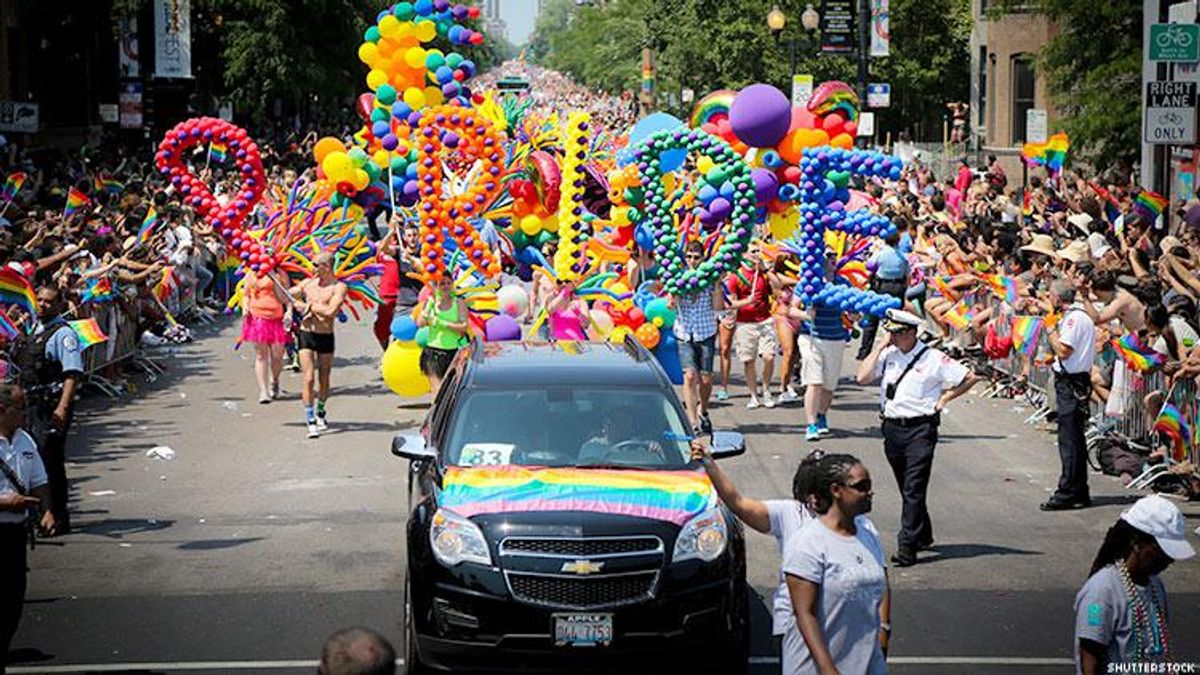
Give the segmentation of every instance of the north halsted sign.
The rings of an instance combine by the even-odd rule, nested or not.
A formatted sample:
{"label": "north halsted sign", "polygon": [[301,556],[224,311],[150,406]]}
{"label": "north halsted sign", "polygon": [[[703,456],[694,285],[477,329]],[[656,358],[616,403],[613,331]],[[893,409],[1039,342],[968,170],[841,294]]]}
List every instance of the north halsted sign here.
{"label": "north halsted sign", "polygon": [[1146,108],[1144,114],[1144,141],[1149,144],[1170,145],[1194,145],[1197,141],[1196,129],[1197,113],[1197,82],[1156,81],[1147,83],[1146,100]]}

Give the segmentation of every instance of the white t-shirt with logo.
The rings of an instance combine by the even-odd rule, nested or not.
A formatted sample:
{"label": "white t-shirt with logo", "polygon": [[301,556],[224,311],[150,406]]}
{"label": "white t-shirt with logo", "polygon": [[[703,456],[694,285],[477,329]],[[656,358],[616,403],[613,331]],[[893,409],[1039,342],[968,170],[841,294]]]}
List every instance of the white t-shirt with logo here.
{"label": "white t-shirt with logo", "polygon": [[1059,330],[1059,341],[1063,344],[1071,347],[1073,351],[1070,357],[1055,364],[1053,369],[1057,372],[1064,372],[1069,374],[1090,373],[1095,360],[1095,324],[1087,313],[1076,307],[1072,307],[1061,319],[1061,326]]}
{"label": "white t-shirt with logo", "polygon": [[[930,416],[936,413],[936,404],[944,391],[959,386],[970,372],[967,367],[938,349],[927,347],[918,341],[907,353],[900,351],[894,344],[885,348],[876,363],[875,377],[880,379],[880,405],[886,418],[899,419]],[[888,386],[900,380],[893,399],[887,401],[886,392]],[[919,359],[904,378],[900,379],[908,365],[919,354]]]}

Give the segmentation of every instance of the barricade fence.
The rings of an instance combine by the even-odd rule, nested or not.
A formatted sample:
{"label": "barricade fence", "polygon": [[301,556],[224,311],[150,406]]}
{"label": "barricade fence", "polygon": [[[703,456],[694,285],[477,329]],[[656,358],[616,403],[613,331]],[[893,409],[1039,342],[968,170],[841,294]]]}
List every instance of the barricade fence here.
{"label": "barricade fence", "polygon": [[[1093,373],[1093,414],[1089,431],[1089,452],[1093,451],[1101,440],[1116,441],[1143,454],[1164,448],[1169,461],[1151,466],[1129,485],[1134,488],[1146,488],[1165,473],[1197,472],[1200,462],[1200,403],[1196,402],[1200,390],[1195,381],[1186,379],[1170,380],[1161,368],[1139,372],[1128,365],[1110,344],[1098,344]],[[991,397],[1024,398],[1034,410],[1025,420],[1028,425],[1046,420],[1055,408],[1052,364],[1055,360],[1044,325],[1033,346],[1019,351],[1014,345],[1003,358],[970,348],[967,352],[976,372],[991,382],[982,395]],[[989,329],[1000,339],[1012,338],[1014,321],[1020,316],[1012,306],[986,287],[964,292],[967,304],[976,310],[973,324],[960,330],[951,329],[954,343],[977,341],[977,332],[986,334]],[[1172,440],[1154,429],[1158,417],[1168,403],[1180,411],[1188,438],[1183,456],[1171,460]]]}

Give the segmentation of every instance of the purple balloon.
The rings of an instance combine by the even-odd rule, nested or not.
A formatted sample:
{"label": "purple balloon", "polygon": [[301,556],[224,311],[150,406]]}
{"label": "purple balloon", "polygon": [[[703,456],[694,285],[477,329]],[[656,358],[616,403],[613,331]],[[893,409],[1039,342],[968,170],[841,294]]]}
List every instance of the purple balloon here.
{"label": "purple balloon", "polygon": [[753,181],[756,200],[757,204],[763,204],[770,201],[777,196],[778,188],[778,180],[774,173],[768,169],[756,168],[752,170],[751,175]]}
{"label": "purple balloon", "polygon": [[748,145],[755,147],[774,147],[786,134],[791,122],[791,102],[778,88],[762,83],[748,86],[736,95],[730,107],[729,118],[733,130],[737,137]]}
{"label": "purple balloon", "polygon": [[714,219],[719,220],[723,220],[729,217],[732,212],[732,205],[728,200],[723,197],[717,197],[710,202],[708,209]]}
{"label": "purple balloon", "polygon": [[508,341],[513,341],[520,340],[522,335],[521,326],[511,317],[506,314],[501,313],[487,320],[485,324],[485,338],[487,342]]}

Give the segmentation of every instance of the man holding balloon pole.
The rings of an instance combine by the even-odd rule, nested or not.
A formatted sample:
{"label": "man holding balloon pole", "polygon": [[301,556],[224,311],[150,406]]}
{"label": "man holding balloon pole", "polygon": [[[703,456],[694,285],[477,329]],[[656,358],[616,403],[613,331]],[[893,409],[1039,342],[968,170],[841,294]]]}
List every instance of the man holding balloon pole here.
{"label": "man holding balloon pole", "polygon": [[[694,293],[679,296],[671,295],[669,299],[670,307],[677,312],[672,328],[677,343],[680,363],[684,374],[683,392],[685,404],[694,429],[703,434],[712,434],[712,424],[707,411],[713,388],[713,367],[716,345],[717,323],[716,313],[724,309],[724,297],[719,285],[714,284],[713,288],[700,290]],[[685,262],[689,269],[696,269],[704,260],[704,247],[700,241],[694,240],[687,244],[684,254]]]}
{"label": "man holding balloon pole", "polygon": [[[330,378],[334,353],[334,324],[346,297],[347,287],[333,276],[334,254],[324,251],[314,259],[316,276],[300,283],[290,291],[293,296],[303,301],[296,306],[301,316],[299,351],[303,383],[302,395],[309,438],[315,438],[328,428],[325,406],[330,392]],[[314,392],[315,385],[320,387]]]}

